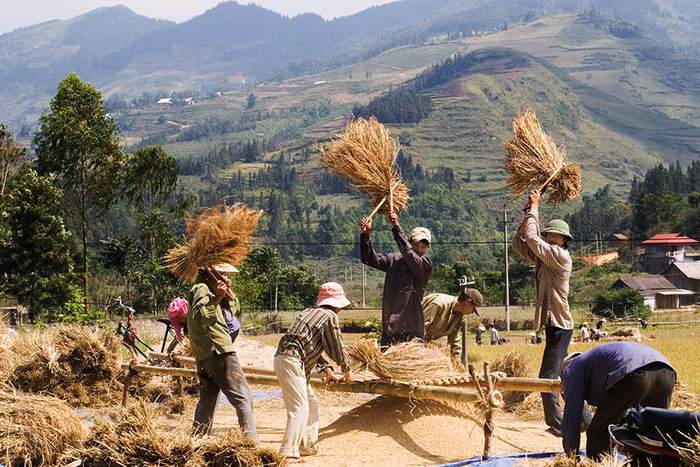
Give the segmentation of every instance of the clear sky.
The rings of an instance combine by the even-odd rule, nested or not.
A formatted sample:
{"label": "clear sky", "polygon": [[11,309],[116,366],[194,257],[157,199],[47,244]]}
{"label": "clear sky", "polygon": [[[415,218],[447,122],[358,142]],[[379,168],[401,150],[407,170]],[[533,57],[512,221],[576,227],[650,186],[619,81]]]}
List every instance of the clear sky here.
{"label": "clear sky", "polygon": [[[103,6],[124,5],[138,14],[153,18],[166,19],[178,22],[182,22],[201,14],[224,0],[0,0],[0,34],[19,28],[55,19],[68,19]],[[238,3],[255,3],[289,17],[308,12],[314,12],[327,19],[353,14],[374,5],[389,3],[397,0],[257,0],[253,1],[243,0]]]}

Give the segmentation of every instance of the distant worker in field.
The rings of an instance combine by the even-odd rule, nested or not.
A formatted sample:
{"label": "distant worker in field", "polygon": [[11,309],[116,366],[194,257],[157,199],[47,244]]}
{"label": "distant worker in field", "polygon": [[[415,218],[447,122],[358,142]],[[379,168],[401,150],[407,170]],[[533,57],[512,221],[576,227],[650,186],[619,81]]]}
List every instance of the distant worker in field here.
{"label": "distant worker in field", "polygon": [[486,329],[481,323],[475,331],[475,336],[477,346],[478,345],[482,345],[482,335],[486,330]]}
{"label": "distant worker in field", "polygon": [[230,280],[222,274],[229,270],[229,265],[216,265],[211,270],[200,269],[195,282],[188,295],[190,309],[186,316],[188,334],[196,364],[200,385],[200,394],[194,417],[194,429],[199,434],[210,434],[216,410],[218,406],[220,391],[224,394],[236,410],[239,425],[247,436],[259,444],[254,418],[251,392],[241,366],[235,353],[231,336],[221,304],[230,292]]}
{"label": "distant worker in field", "polygon": [[588,342],[590,339],[590,333],[589,331],[587,322],[584,322],[580,327],[580,338],[581,342]]}
{"label": "distant worker in field", "polygon": [[586,431],[586,455],[595,460],[600,460],[600,456],[610,451],[609,425],[619,423],[626,409],[641,406],[668,408],[676,380],[676,374],[667,358],[651,347],[635,342],[612,342],[599,345],[584,353],[576,352],[570,354],[565,358],[562,375],[563,396],[566,403],[562,423],[563,447],[566,454],[576,454],[579,448],[582,410],[587,413],[585,402],[598,407]]}
{"label": "distant worker in field", "polygon": [[[541,232],[546,235],[544,240],[540,237],[538,208],[541,199],[539,190],[533,190],[528,197],[528,206],[523,220],[513,240],[514,249],[527,260],[535,265],[537,298],[534,319],[534,330],[538,331],[544,327],[546,342],[538,378],[555,379],[561,375],[562,363],[566,355],[573,333],[574,324],[568,301],[569,281],[572,269],[572,260],[567,248],[568,241],[573,240],[566,222],[559,219],[551,220]],[[548,432],[561,437],[561,408],[558,394],[541,393],[546,422],[549,427]]]}
{"label": "distant worker in field", "polygon": [[605,322],[607,321],[606,318],[603,317],[596,323],[595,328],[597,330],[601,330]]}
{"label": "distant worker in field", "polygon": [[457,338],[463,329],[467,314],[475,313],[479,317],[478,308],[483,305],[483,296],[477,289],[463,287],[458,296],[438,293],[430,294],[424,297],[422,304],[425,326],[425,341],[431,341],[446,336],[448,341],[452,358],[458,359],[461,351],[461,340]]}
{"label": "distant worker in field", "polygon": [[291,463],[299,462],[300,456],[315,455],[320,451],[317,445],[319,417],[317,398],[309,383],[310,372],[315,368],[325,373],[327,382],[333,384],[339,381],[323,353],[339,364],[346,382],[351,382],[354,378],[349,366],[349,357],[343,345],[337,314],[343,308],[350,304],[341,285],[334,282],[321,284],[315,306],[306,309],[294,321],[280,341],[274,359],[274,369],[280,383],[282,395],[287,413],[287,422],[279,454]]}
{"label": "distant worker in field", "polygon": [[407,238],[398,222],[398,215],[392,211],[388,216],[399,253],[380,254],[374,251],[370,238],[372,223],[371,217],[362,218],[360,225],[361,229],[360,244],[362,263],[386,273],[384,284],[382,302],[382,334],[379,345],[386,347],[395,343],[411,341],[416,338],[423,339],[425,332],[424,318],[421,303],[434,264],[426,255],[431,243],[431,232],[425,227],[416,227]]}

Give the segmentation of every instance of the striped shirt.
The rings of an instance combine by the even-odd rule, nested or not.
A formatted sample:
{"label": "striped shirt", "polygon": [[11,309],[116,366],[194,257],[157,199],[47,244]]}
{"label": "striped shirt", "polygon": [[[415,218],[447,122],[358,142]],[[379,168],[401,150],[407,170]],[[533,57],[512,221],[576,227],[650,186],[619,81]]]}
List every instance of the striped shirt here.
{"label": "striped shirt", "polygon": [[323,352],[340,365],[342,371],[346,372],[350,370],[348,354],[343,345],[337,315],[334,311],[323,307],[310,307],[302,312],[292,324],[279,343],[276,355],[284,354],[299,358],[304,365],[307,379],[309,378],[311,370],[314,366],[320,371],[329,366],[327,360],[323,357]]}
{"label": "striped shirt", "polygon": [[538,223],[538,209],[531,209],[525,216],[526,227],[524,235],[516,234],[513,241],[513,248],[530,262],[535,264],[537,300],[534,321],[534,329],[538,330],[545,326],[552,326],[564,329],[573,329],[574,324],[568,301],[569,281],[572,269],[572,262],[569,252],[565,249],[556,245],[549,244],[541,238]]}

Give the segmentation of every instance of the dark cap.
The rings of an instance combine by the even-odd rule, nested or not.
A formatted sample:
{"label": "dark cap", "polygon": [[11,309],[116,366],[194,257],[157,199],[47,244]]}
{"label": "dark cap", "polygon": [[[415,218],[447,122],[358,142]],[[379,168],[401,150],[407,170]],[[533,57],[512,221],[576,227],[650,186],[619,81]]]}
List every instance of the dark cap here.
{"label": "dark cap", "polygon": [[471,288],[463,288],[458,298],[459,301],[464,301],[470,298],[475,308],[475,312],[477,316],[481,316],[478,312],[478,307],[483,306],[483,297],[481,293],[477,289]]}

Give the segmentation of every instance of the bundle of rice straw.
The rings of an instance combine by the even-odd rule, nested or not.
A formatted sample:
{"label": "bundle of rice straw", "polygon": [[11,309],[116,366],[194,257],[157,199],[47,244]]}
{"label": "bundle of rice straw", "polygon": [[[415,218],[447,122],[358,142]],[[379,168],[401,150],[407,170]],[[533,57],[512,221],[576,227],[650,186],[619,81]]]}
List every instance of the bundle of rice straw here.
{"label": "bundle of rice straw", "polygon": [[362,193],[368,196],[370,204],[378,213],[387,214],[393,209],[397,213],[405,210],[409,199],[408,190],[393,165],[400,147],[390,136],[386,128],[373,117],[368,120],[359,117],[348,124],[343,134],[338,136],[330,143],[322,157],[322,162],[338,175],[348,179]]}
{"label": "bundle of rice straw", "polygon": [[206,269],[221,263],[236,265],[247,255],[250,249],[249,239],[253,232],[263,211],[253,210],[242,204],[236,204],[232,206],[220,206],[203,210],[197,218],[189,217],[186,223],[186,240],[183,246],[171,249],[166,257],[166,263],[171,272],[183,282],[191,281],[196,277],[198,269]]}
{"label": "bundle of rice straw", "polygon": [[282,464],[282,460],[274,449],[257,447],[251,439],[246,437],[240,429],[232,429],[224,433],[194,441],[195,454],[191,461],[188,465],[197,465],[219,467],[252,467],[275,466]]}
{"label": "bundle of rice straw", "polygon": [[[551,136],[543,131],[533,110],[527,109],[513,120],[514,137],[505,143],[506,149],[505,165],[508,175],[507,186],[516,197],[524,191],[534,188],[540,189],[547,188],[550,202],[561,203],[568,201],[581,194],[581,176],[579,164],[565,163],[565,150],[557,147]],[[544,184],[549,180],[549,185]]]}
{"label": "bundle of rice straw", "polygon": [[[516,350],[512,350],[507,353],[500,356],[490,364],[491,372],[502,372],[508,377],[525,377],[530,375],[530,369],[525,356],[520,352]],[[520,391],[503,391],[504,404],[503,408],[507,410],[512,409],[515,405],[520,403],[524,400],[527,393]]]}
{"label": "bundle of rice straw", "polygon": [[445,348],[429,343],[424,343],[415,340],[410,342],[400,343],[389,347],[384,353],[380,352],[375,341],[363,339],[356,344],[349,346],[348,351],[349,355],[363,364],[380,378],[394,381],[407,382],[463,376],[455,370],[450,357]]}
{"label": "bundle of rice straw", "polygon": [[630,338],[625,340],[632,340],[641,341],[641,333],[638,328],[634,327],[622,327],[608,334],[607,338],[616,338],[615,340],[621,340],[617,338]]}
{"label": "bundle of rice straw", "polygon": [[40,333],[34,333],[17,339],[12,349],[15,363],[10,379],[13,385],[27,392],[52,394],[74,405],[92,405],[102,402],[111,402],[123,387],[119,381],[122,374],[117,351],[120,345],[121,338],[113,333],[103,329],[71,325],[60,325]]}
{"label": "bundle of rice straw", "polygon": [[[167,437],[157,431],[155,426],[156,412],[142,401],[140,403],[123,410],[118,420],[114,422],[109,419],[100,418],[96,419],[89,438],[85,441],[83,449],[73,454],[77,457],[82,458],[83,466],[111,466],[184,465],[193,451],[189,437],[185,434]],[[173,455],[174,445],[179,448],[175,450],[178,455]]]}
{"label": "bundle of rice straw", "polygon": [[119,420],[115,422],[103,419],[97,419],[92,432],[83,449],[72,454],[83,459],[83,466],[146,466],[157,465],[180,466],[240,466],[244,467],[281,465],[282,459],[270,448],[260,448],[238,428],[213,436],[193,436],[188,432],[183,431],[172,434],[166,434],[157,429],[155,423],[157,413],[142,402],[123,411]]}
{"label": "bundle of rice straw", "polygon": [[671,447],[680,454],[681,460],[685,466],[696,466],[700,465],[700,434],[696,434],[687,444],[686,446],[681,446],[677,445]]}
{"label": "bundle of rice straw", "polygon": [[6,384],[0,384],[0,464],[9,466],[22,465],[56,465],[59,457],[65,450],[80,447],[84,434],[80,420],[73,409],[65,402],[53,397],[29,395],[18,392]]}

